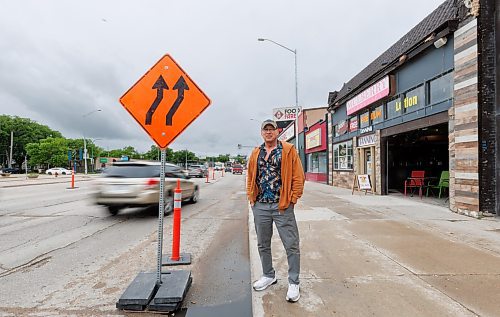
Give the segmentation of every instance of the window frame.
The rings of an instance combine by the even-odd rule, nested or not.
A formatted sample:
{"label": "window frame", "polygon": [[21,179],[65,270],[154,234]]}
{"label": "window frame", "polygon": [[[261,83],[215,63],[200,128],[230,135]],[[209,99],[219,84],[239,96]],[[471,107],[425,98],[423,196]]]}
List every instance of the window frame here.
{"label": "window frame", "polygon": [[[340,171],[353,171],[354,152],[353,143],[352,139],[347,141],[333,144],[333,170]],[[347,167],[343,169],[340,165],[341,158],[343,158],[343,161],[346,161]],[[340,146],[345,146],[346,154],[340,155]]]}

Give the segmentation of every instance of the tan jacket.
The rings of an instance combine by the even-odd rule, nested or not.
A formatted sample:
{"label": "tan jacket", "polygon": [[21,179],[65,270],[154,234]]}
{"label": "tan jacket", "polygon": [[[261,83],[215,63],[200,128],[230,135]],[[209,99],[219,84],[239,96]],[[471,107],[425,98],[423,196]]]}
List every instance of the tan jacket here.
{"label": "tan jacket", "polygon": [[[289,207],[290,203],[296,204],[297,200],[302,196],[305,178],[300,158],[293,144],[287,142],[281,141],[283,147],[282,151],[281,170],[281,179],[280,198],[278,206],[278,209],[282,212]],[[256,147],[252,152],[248,162],[247,183],[247,197],[251,204],[255,204],[259,190],[256,181],[258,166],[258,156],[260,151],[260,147]]]}

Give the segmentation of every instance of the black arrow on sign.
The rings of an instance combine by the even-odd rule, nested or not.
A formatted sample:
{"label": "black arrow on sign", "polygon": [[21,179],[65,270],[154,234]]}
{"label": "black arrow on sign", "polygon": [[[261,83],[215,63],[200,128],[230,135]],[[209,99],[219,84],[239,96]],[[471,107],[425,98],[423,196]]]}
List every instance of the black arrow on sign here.
{"label": "black arrow on sign", "polygon": [[189,88],[186,82],[182,76],[180,76],[180,77],[174,86],[173,89],[178,91],[178,95],[172,106],[166,116],[166,125],[171,127],[172,123],[172,118],[180,105],[182,102],[184,98],[184,90],[189,90]]}
{"label": "black arrow on sign", "polygon": [[152,88],[157,90],[157,96],[147,113],[146,116],[145,124],[147,125],[151,125],[151,123],[152,117],[158,106],[162,100],[163,98],[163,90],[165,89],[169,89],[165,81],[162,76],[163,75],[160,75],[155,83]]}

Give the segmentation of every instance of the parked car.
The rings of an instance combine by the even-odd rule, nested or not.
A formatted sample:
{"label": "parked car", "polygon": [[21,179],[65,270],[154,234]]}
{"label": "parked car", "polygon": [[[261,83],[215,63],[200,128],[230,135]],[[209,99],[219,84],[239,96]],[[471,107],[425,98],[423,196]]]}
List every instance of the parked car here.
{"label": "parked car", "polygon": [[207,168],[203,165],[190,165],[188,169],[188,176],[191,177],[198,177],[200,178],[207,177],[208,173],[208,172]]}
{"label": "parked car", "polygon": [[17,174],[21,172],[19,168],[15,167],[11,167],[11,168],[6,167],[1,170],[2,174],[3,173]]}
{"label": "parked car", "polygon": [[56,168],[51,168],[46,170],[45,173],[49,175],[56,175],[56,173],[59,175],[71,175],[72,171],[65,168],[55,167]]}
{"label": "parked car", "polygon": [[235,174],[243,174],[243,166],[240,164],[234,164],[232,167],[232,173]]}
{"label": "parked car", "polygon": [[226,166],[224,170],[226,172],[231,172],[232,170],[233,169],[229,166]]}
{"label": "parked car", "polygon": [[[112,215],[116,215],[122,209],[128,207],[139,207],[158,206],[160,193],[160,169],[161,167],[159,162],[116,162],[113,166],[107,167],[96,182],[95,202],[100,205],[106,206],[108,210]],[[183,174],[181,168],[173,164],[167,163],[165,167],[165,182],[164,187],[165,197],[164,214],[167,215],[173,211],[174,195],[174,191],[177,185],[177,180],[180,179],[183,200],[188,200],[192,203],[197,203],[199,195],[199,186]]]}

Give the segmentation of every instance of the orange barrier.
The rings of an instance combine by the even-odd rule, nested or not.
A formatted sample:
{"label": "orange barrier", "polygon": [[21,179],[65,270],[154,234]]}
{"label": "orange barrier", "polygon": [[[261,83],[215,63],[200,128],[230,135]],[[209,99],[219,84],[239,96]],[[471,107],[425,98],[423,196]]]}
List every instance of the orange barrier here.
{"label": "orange barrier", "polygon": [[212,169],[212,180],[215,180],[215,169]]}
{"label": "orange barrier", "polygon": [[71,189],[74,189],[74,180],[75,182],[74,176],[75,178],[74,173],[74,171],[72,170],[71,176],[72,174],[71,181]]}
{"label": "orange barrier", "polygon": [[181,209],[182,191],[180,185],[180,181],[178,178],[177,182],[177,186],[174,192],[174,203],[173,226],[173,235],[172,250],[171,261],[180,261],[180,233],[181,213]]}

